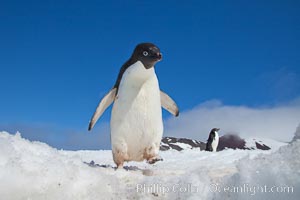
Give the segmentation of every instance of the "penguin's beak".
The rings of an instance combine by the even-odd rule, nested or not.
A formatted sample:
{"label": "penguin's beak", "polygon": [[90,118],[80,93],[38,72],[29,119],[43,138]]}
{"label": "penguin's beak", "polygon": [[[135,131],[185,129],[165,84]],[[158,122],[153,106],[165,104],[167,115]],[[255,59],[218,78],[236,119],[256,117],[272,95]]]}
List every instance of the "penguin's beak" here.
{"label": "penguin's beak", "polygon": [[220,129],[221,128],[217,128],[216,131],[219,131]]}
{"label": "penguin's beak", "polygon": [[158,61],[162,60],[162,54],[159,52],[158,51],[155,55],[155,56],[158,60]]}

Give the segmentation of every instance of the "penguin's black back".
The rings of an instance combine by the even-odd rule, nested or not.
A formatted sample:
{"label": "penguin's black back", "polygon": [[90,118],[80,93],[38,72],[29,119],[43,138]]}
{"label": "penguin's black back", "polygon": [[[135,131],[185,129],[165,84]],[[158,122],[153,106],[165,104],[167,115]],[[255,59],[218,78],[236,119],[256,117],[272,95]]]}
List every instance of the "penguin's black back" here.
{"label": "penguin's black back", "polygon": [[122,66],[118,75],[118,77],[114,86],[114,88],[117,88],[117,92],[123,75],[128,68],[137,61],[135,60],[131,58],[132,59],[130,59]]}
{"label": "penguin's black back", "polygon": [[209,135],[206,146],[206,149],[204,150],[209,151],[213,151],[212,146],[213,145],[211,145],[215,137],[215,133],[214,130],[212,130]]}

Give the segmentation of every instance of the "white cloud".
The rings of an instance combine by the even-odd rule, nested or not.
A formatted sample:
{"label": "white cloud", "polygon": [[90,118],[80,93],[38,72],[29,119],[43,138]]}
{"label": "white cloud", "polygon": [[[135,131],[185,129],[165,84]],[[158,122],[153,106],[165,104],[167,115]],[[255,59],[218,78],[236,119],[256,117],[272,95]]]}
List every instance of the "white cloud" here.
{"label": "white cloud", "polygon": [[272,107],[254,108],[243,106],[233,106],[223,105],[220,101],[216,100],[209,101],[202,104],[189,111],[184,112],[177,118],[171,118],[165,121],[165,135],[170,136],[183,137],[197,139],[204,141],[206,140],[211,129],[215,127],[217,128],[221,128],[220,134],[222,135],[228,133],[236,133],[245,138],[253,137],[262,138],[270,138],[282,141],[291,141],[300,122],[300,104],[299,99],[297,99],[285,105],[280,105]]}

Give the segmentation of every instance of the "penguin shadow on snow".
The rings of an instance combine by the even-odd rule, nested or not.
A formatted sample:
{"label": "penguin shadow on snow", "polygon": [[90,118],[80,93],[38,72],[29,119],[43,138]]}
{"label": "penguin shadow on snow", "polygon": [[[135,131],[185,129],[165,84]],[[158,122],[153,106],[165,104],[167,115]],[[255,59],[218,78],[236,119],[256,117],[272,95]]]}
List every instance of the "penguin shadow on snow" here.
{"label": "penguin shadow on snow", "polygon": [[[127,171],[135,171],[140,172],[144,175],[146,176],[150,176],[153,175],[153,171],[150,169],[142,169],[136,166],[124,166],[123,169]],[[85,164],[89,166],[90,167],[95,168],[99,168],[112,169],[116,171],[117,171],[118,168],[108,164],[107,165],[105,164],[99,164],[95,163],[92,159],[92,161],[88,163],[89,162],[82,162]]]}

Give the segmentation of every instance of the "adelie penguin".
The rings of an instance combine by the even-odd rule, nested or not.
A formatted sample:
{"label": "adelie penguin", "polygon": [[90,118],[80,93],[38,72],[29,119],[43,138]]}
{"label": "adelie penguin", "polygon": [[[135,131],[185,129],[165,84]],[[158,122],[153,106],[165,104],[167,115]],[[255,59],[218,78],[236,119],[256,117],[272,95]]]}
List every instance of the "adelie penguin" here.
{"label": "adelie penguin", "polygon": [[128,161],[140,161],[147,160],[150,165],[160,160],[159,152],[160,144],[163,134],[162,107],[167,110],[175,116],[179,116],[179,110],[175,102],[165,93],[160,90],[159,83],[155,71],[155,64],[162,60],[162,55],[158,47],[151,43],[141,43],[136,46],[130,58],[121,68],[115,84],[111,90],[104,97],[100,102],[95,112],[90,121],[88,130],[92,129],[99,118],[108,107],[113,103],[110,125],[111,127],[111,139],[113,159],[118,168],[122,168],[124,163]]}
{"label": "adelie penguin", "polygon": [[217,151],[218,144],[219,142],[219,138],[218,131],[221,129],[217,128],[213,128],[210,133],[209,136],[208,140],[207,141],[206,147],[206,151],[210,151],[215,152]]}

